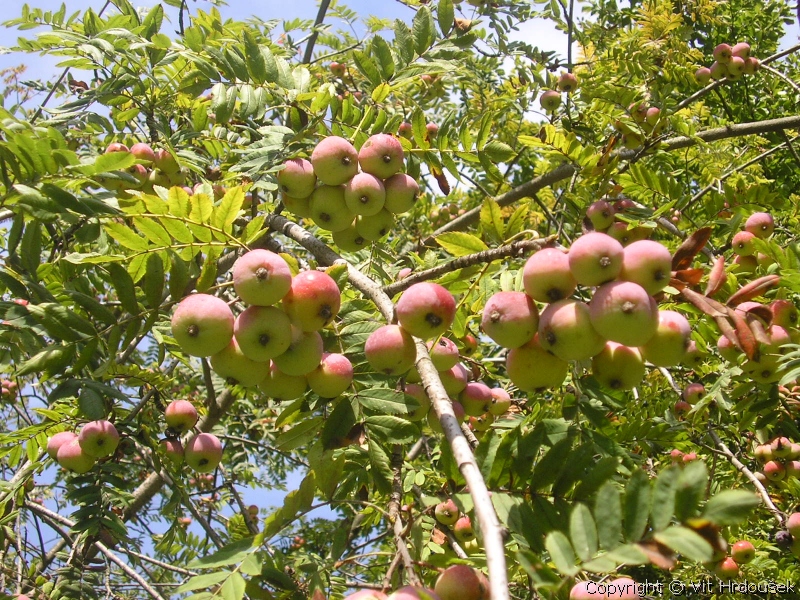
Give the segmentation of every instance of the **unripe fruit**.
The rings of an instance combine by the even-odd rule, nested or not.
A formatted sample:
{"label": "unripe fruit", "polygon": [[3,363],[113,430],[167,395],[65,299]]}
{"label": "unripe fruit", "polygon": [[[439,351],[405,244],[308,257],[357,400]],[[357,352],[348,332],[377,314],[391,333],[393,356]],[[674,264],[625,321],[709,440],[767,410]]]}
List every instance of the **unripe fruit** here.
{"label": "unripe fruit", "polygon": [[112,142],[114,143],[109,144],[104,152],[106,153],[123,152],[130,152],[129,148],[124,144],[116,142]]}
{"label": "unripe fruit", "polygon": [[268,369],[268,363],[254,361],[246,357],[242,352],[236,338],[232,338],[228,345],[219,352],[210,357],[209,363],[213,371],[230,385],[240,385],[244,387],[254,387],[263,380]]}
{"label": "unripe fruit", "polygon": [[369,216],[359,216],[356,221],[355,228],[359,235],[365,239],[372,242],[379,241],[391,232],[395,224],[395,216],[384,207],[377,214]]}
{"label": "unripe fruit", "polygon": [[90,455],[83,450],[76,436],[73,440],[63,443],[59,448],[56,455],[56,460],[61,467],[69,471],[80,474],[85,473],[92,469],[96,462],[96,458]]}
{"label": "unripe fruit", "polygon": [[750,56],[750,52],[751,48],[749,44],[745,42],[739,42],[733,46],[731,52],[733,57],[741,57],[742,59],[746,59]]}
{"label": "unripe fruit", "polygon": [[77,439],[77,434],[71,431],[64,431],[55,434],[48,439],[46,450],[51,459],[56,459],[59,448],[63,445]]}
{"label": "unripe fruit", "polygon": [[645,366],[640,351],[636,348],[629,347],[609,340],[600,352],[592,358],[592,373],[599,382],[606,387],[615,390],[619,389],[626,390],[633,389],[643,380],[645,373]]}
{"label": "unripe fruit", "polygon": [[463,516],[454,524],[454,534],[459,542],[468,542],[472,540],[476,537],[472,526],[470,516]]}
{"label": "unripe fruit", "polygon": [[248,252],[237,259],[232,270],[234,289],[244,303],[259,306],[269,306],[276,303],[286,295],[292,285],[292,273],[287,263],[280,255],[264,249],[256,249]]}
{"label": "unripe fruit", "polygon": [[384,208],[395,214],[400,214],[408,211],[413,207],[419,195],[420,191],[418,183],[411,177],[404,173],[398,173],[383,181],[386,194]]}
{"label": "unripe fruit", "polygon": [[220,440],[215,435],[208,433],[200,433],[189,441],[186,446],[184,452],[184,458],[187,465],[198,473],[209,473],[215,470],[222,458],[223,450]]}
{"label": "unripe fruit", "polygon": [[584,286],[596,286],[613,279],[618,275],[622,267],[624,249],[620,243],[604,233],[596,232],[591,232],[580,237],[574,241],[569,250],[568,259],[570,270],[576,281]]}
{"label": "unripe fruit", "polygon": [[282,304],[293,325],[306,332],[319,330],[331,323],[340,310],[341,304],[341,294],[335,281],[325,272],[313,270],[309,270],[300,273],[292,279],[288,293],[284,296]]}
{"label": "unripe fruit", "polygon": [[279,308],[272,306],[254,306],[247,307],[236,319],[234,325],[234,334],[240,349],[246,358],[259,362],[266,362],[281,354],[287,350],[291,342],[291,322],[289,317]]}
{"label": "unripe fruit", "polygon": [[523,283],[526,293],[531,296],[534,300],[545,303],[552,302],[569,297],[575,290],[577,283],[570,269],[568,255],[560,250],[553,248],[545,248],[535,253],[527,260],[523,270]]}
{"label": "unripe fruit", "polygon": [[426,132],[428,140],[435,138],[438,134],[439,130],[439,126],[435,123],[430,122],[426,124]]}
{"label": "unripe fruit", "polygon": [[402,145],[394,136],[387,134],[377,134],[368,138],[362,146],[358,154],[358,160],[362,170],[381,179],[386,179],[401,171],[404,165],[404,155]]}
{"label": "unripe fruit", "polygon": [[139,142],[130,147],[130,153],[134,155],[136,159],[142,162],[143,164],[148,165],[152,164],[155,160],[155,153],[149,144]]}
{"label": "unripe fruit", "polygon": [[655,334],[658,327],[658,308],[652,297],[638,284],[626,281],[615,281],[606,284],[597,289],[589,305],[592,325],[599,335],[609,340],[633,347],[644,346]]}
{"label": "unripe fruit", "polygon": [[174,175],[180,171],[180,166],[175,157],[168,149],[161,149],[155,152],[155,165],[159,170],[168,175]]}
{"label": "unripe fruit", "polygon": [[434,590],[441,600],[482,600],[485,594],[489,590],[484,590],[481,581],[478,577],[477,572],[472,567],[462,564],[458,564],[449,567],[442,572],[437,579]]}
{"label": "unripe fruit", "polygon": [[800,513],[798,512],[790,514],[785,523],[786,528],[791,535],[795,538],[800,538]]}
{"label": "unripe fruit", "polygon": [[753,75],[760,69],[761,65],[760,60],[754,57],[749,57],[745,59],[744,63],[743,73],[749,75]]}
{"label": "unripe fruit", "polygon": [[589,306],[582,302],[572,299],[566,299],[551,303],[545,308],[539,321],[538,332],[538,337],[541,347],[564,361],[585,360],[597,354],[604,348],[606,340],[598,334],[592,324]]}
{"label": "unripe fruit", "polygon": [[506,348],[513,348],[521,346],[529,341],[536,332],[539,322],[538,310],[530,297],[522,292],[507,291],[495,293],[487,302],[483,311],[481,326],[482,330],[493,340],[498,344]]}
{"label": "unripe fruit", "polygon": [[569,365],[568,363],[548,352],[541,347],[537,335],[529,342],[523,346],[509,350],[506,361],[506,369],[508,376],[516,386],[525,391],[532,391],[542,388],[552,388],[560,386],[566,377]]}
{"label": "unripe fruit", "polygon": [[278,172],[277,178],[281,191],[287,195],[296,198],[305,198],[311,195],[316,186],[317,179],[312,165],[308,160],[296,158],[288,160],[284,163],[284,169]]}
{"label": "unripe fruit", "polygon": [[396,305],[396,315],[399,323],[410,334],[426,340],[440,335],[446,331],[452,323],[455,316],[456,307],[455,300],[450,292],[441,285],[430,282],[421,282],[411,286],[402,294]]}
{"label": "unripe fruit", "polygon": [[622,600],[635,600],[640,598],[640,593],[639,593],[644,586],[639,586],[633,579],[626,577],[622,577],[610,581],[607,585],[608,593],[607,597]]}
{"label": "unripe fruit", "polygon": [[229,306],[222,299],[206,294],[194,294],[182,299],[174,311],[171,321],[172,334],[183,351],[187,354],[195,356],[210,356],[218,352],[227,346],[232,338],[235,318]]}
{"label": "unripe fruit", "polygon": [[267,396],[274,399],[279,402],[297,399],[304,394],[308,388],[307,378],[303,375],[295,376],[286,374],[280,371],[276,365],[272,361],[269,371],[263,380],[258,384],[259,390]]}
{"label": "unripe fruit", "polygon": [[590,581],[582,581],[577,583],[570,589],[569,600],[599,600],[607,597],[599,593],[597,583]]}
{"label": "unripe fruit", "polygon": [[718,340],[717,347],[718,351],[723,358],[730,362],[737,362],[739,357],[742,353],[727,336],[723,335]]}
{"label": "unripe fruit", "polygon": [[744,227],[745,231],[746,231],[761,239],[765,239],[771,236],[774,231],[775,224],[773,218],[769,213],[763,212],[757,212],[750,215],[746,221]]}
{"label": "unripe fruit", "polygon": [[412,123],[404,122],[399,125],[398,130],[398,135],[407,139],[412,139],[413,135],[413,128],[411,124]]}
{"label": "unripe fruit", "polygon": [[684,357],[691,333],[690,324],[684,316],[674,311],[663,310],[658,312],[658,325],[655,333],[647,343],[640,347],[644,359],[659,367],[669,367],[678,365]]}
{"label": "unripe fruit", "polygon": [[438,596],[431,589],[410,586],[406,586],[397,590],[388,596],[386,600],[439,600]]}
{"label": "unripe fruit", "polygon": [[707,67],[700,67],[695,73],[695,78],[698,83],[704,86],[710,82],[711,78],[711,70]]}
{"label": "unripe fruit", "polygon": [[459,520],[459,509],[453,500],[450,498],[438,504],[437,504],[434,510],[435,517],[438,522],[443,525],[450,526],[454,525]]}
{"label": "unripe fruit", "polygon": [[558,80],[557,85],[559,91],[569,93],[574,92],[578,87],[578,80],[576,76],[572,73],[562,73]]}
{"label": "unripe fruit", "polygon": [[414,399],[419,406],[412,411],[406,414],[405,417],[410,421],[419,421],[426,417],[430,410],[431,406],[431,402],[424,389],[421,385],[411,383],[407,383],[405,386],[404,393]]}
{"label": "unripe fruit", "polygon": [[481,382],[469,382],[459,396],[459,401],[464,409],[465,414],[469,416],[479,416],[488,412],[492,404],[492,396],[491,389]]}
{"label": "unripe fruit", "polygon": [[745,60],[737,56],[733,56],[727,64],[728,76],[740,77],[743,73],[745,65]]}
{"label": "unripe fruit", "polygon": [[389,375],[401,375],[409,370],[413,366],[416,359],[416,347],[410,334],[404,329],[397,325],[384,325],[370,334],[365,344],[365,355],[368,362],[374,370]]}
{"label": "unripe fruit", "polygon": [[288,349],[282,354],[274,358],[273,362],[280,371],[290,376],[305,376],[316,368],[319,364],[323,354],[323,339],[317,331],[306,332],[292,325],[292,341]]}
{"label": "unripe fruit", "polygon": [[753,242],[756,236],[752,233],[748,231],[740,231],[735,234],[732,240],[732,249],[735,254],[742,256],[752,256],[755,252],[755,246]]}
{"label": "unripe fruit", "polygon": [[728,63],[733,55],[731,46],[725,43],[722,43],[715,47],[713,53],[713,57],[717,62],[722,63]]}
{"label": "unripe fruit", "polygon": [[323,398],[336,398],[349,387],[353,379],[353,365],[345,355],[334,353],[324,353],[317,368],[310,372],[306,377],[311,390]]}
{"label": "unripe fruit", "polygon": [[[346,600],[387,600],[387,595],[379,590],[363,589],[343,597]],[[272,598],[271,593],[267,598]],[[248,592],[251,598],[254,596]]]}
{"label": "unripe fruit", "polygon": [[345,185],[334,186],[328,185],[321,185],[315,189],[311,196],[309,205],[310,217],[319,228],[331,232],[341,231],[352,225],[355,215],[349,209],[345,200]]}
{"label": "unripe fruit", "polygon": [[78,436],[78,442],[81,448],[86,454],[95,458],[102,458],[110,456],[115,452],[120,440],[119,433],[113,424],[105,419],[91,422],[84,424]]}
{"label": "unripe fruit", "polygon": [[798,310],[790,300],[779,299],[772,302],[769,307],[773,315],[772,320],[772,324],[790,330],[797,327],[798,323]]}
{"label": "unripe fruit", "polygon": [[731,550],[731,558],[738,564],[746,564],[752,561],[755,557],[755,549],[752,543],[746,540],[741,540],[733,543]]}
{"label": "unripe fruit", "polygon": [[459,353],[456,344],[448,338],[442,337],[436,341],[430,340],[427,344],[431,359],[437,371],[446,371],[457,365],[459,358]]}
{"label": "unripe fruit", "polygon": [[332,74],[337,77],[344,77],[346,70],[346,65],[334,61],[329,64],[329,69]]}
{"label": "unripe fruit", "polygon": [[367,173],[359,173],[345,184],[344,191],[344,196],[345,202],[349,211],[356,215],[374,215],[381,211],[384,205],[386,198],[386,193],[383,182],[374,175]]}
{"label": "unripe fruit", "polygon": [[178,466],[184,463],[184,449],[180,440],[178,439],[169,438],[160,441],[160,446],[166,456],[173,465]]}
{"label": "unripe fruit", "polygon": [[772,460],[764,464],[763,472],[769,481],[779,481],[784,479],[786,474],[784,465],[780,462]]}
{"label": "unripe fruit", "polygon": [[709,70],[710,70],[711,78],[717,81],[721,80],[726,78],[727,74],[727,69],[724,63],[715,61],[711,66]]}
{"label": "unripe fruit", "polygon": [[448,395],[453,396],[458,396],[466,387],[469,378],[469,374],[466,368],[460,362],[447,371],[439,372],[440,379]]}
{"label": "unripe fruit", "polygon": [[285,208],[296,216],[311,218],[310,197],[299,198],[287,195],[288,194],[281,194],[281,200]]}
{"label": "unripe fruit", "polygon": [[776,458],[786,458],[792,453],[792,441],[785,437],[778,437],[773,440],[770,445],[772,451],[772,455]]}
{"label": "unripe fruit", "polygon": [[333,242],[338,246],[341,251],[346,252],[357,252],[370,246],[371,242],[367,240],[359,233],[354,224],[344,230],[332,233]]}
{"label": "unripe fruit", "polygon": [[604,230],[611,226],[614,222],[614,216],[615,212],[613,206],[605,200],[599,200],[592,203],[586,210],[586,214],[596,231]]}
{"label": "unripe fruit", "polygon": [[620,274],[621,279],[639,284],[649,295],[654,295],[666,287],[670,280],[672,268],[672,258],[670,252],[660,243],[649,240],[640,240],[632,243],[624,248],[622,268]]}
{"label": "unripe fruit", "polygon": [[320,141],[312,152],[311,161],[316,176],[324,184],[331,186],[337,186],[343,184],[355,176],[358,171],[358,152],[348,140],[338,136],[330,136]]}
{"label": "unripe fruit", "polygon": [[175,400],[168,404],[165,411],[165,421],[168,427],[178,433],[184,433],[193,428],[198,419],[198,412],[192,403],[186,400]]}
{"label": "unripe fruit", "polygon": [[501,388],[492,388],[491,391],[492,399],[492,403],[489,409],[490,413],[495,416],[501,416],[507,412],[511,405],[511,397],[505,389]]}
{"label": "unripe fruit", "polygon": [[[444,434],[441,422],[436,413],[435,409],[431,407],[427,415],[427,422],[430,429],[437,434]],[[459,425],[463,423],[466,417],[464,410],[461,404],[456,401],[452,401],[451,404],[454,415]]]}
{"label": "unripe fruit", "polygon": [[559,92],[552,90],[548,90],[543,92],[539,99],[541,107],[548,112],[555,112],[561,104],[561,95]]}

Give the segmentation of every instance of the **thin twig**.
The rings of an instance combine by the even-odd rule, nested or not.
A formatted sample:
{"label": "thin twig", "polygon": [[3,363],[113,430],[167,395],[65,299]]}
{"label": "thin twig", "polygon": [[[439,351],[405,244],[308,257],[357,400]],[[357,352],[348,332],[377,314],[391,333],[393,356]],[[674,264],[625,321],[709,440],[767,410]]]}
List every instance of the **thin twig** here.
{"label": "thin twig", "polygon": [[391,465],[393,476],[392,490],[389,505],[389,518],[393,526],[395,543],[403,563],[408,581],[415,586],[421,586],[421,581],[414,568],[414,564],[407,547],[405,530],[400,513],[400,507],[402,500],[402,473],[403,459],[402,446],[396,445],[392,454]]}
{"label": "thin twig", "polygon": [[307,43],[303,59],[303,64],[309,64],[312,58],[314,46],[319,34],[318,28],[323,22],[327,11],[330,4],[330,0],[322,0],[317,15],[314,26],[314,30],[310,36]]}

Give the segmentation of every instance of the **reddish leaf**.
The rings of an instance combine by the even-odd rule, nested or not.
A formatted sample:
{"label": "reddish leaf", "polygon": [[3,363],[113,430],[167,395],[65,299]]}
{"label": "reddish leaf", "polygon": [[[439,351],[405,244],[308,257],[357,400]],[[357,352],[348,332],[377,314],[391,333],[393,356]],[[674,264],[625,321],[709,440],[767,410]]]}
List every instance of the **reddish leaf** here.
{"label": "reddish leaf", "polygon": [[727,274],[725,271],[725,258],[721,254],[716,260],[709,275],[709,279],[705,291],[705,295],[709,297],[713,296],[724,286],[727,281]]}
{"label": "reddish leaf", "polygon": [[735,347],[741,350],[742,348],[735,330],[724,316],[717,316],[715,320],[722,334],[732,342]]}
{"label": "reddish leaf", "polygon": [[748,301],[763,294],[767,290],[779,284],[781,278],[777,275],[767,275],[751,282],[742,287],[729,298],[727,302],[728,306],[735,306],[743,302]]}
{"label": "reddish leaf", "polygon": [[449,195],[451,190],[450,185],[446,177],[443,172],[435,168],[431,168],[431,172],[436,180],[441,191],[445,195]]}
{"label": "reddish leaf", "polygon": [[688,268],[697,254],[703,249],[711,236],[712,230],[709,226],[700,229],[687,238],[674,254],[672,264],[672,270],[679,271]]}
{"label": "reddish leaf", "polygon": [[706,314],[713,317],[723,317],[727,314],[727,310],[725,306],[714,300],[700,294],[688,288],[684,288],[681,292],[681,295],[700,310]]}
{"label": "reddish leaf", "polygon": [[675,272],[675,277],[680,280],[690,285],[696,285],[700,283],[704,274],[704,270],[695,268],[691,269],[686,269],[680,270]]}
{"label": "reddish leaf", "polygon": [[751,306],[744,310],[743,310],[741,305],[736,306],[735,310],[743,314],[747,317],[751,316],[758,317],[765,325],[769,325],[771,323],[773,315],[769,307],[760,304],[756,306]]}
{"label": "reddish leaf", "polygon": [[729,309],[729,315],[733,321],[740,344],[742,350],[751,361],[756,355],[758,348],[755,337],[743,316],[739,311]]}
{"label": "reddish leaf", "polygon": [[655,541],[652,540],[638,543],[638,545],[648,557],[651,563],[657,567],[662,569],[669,570],[673,569],[677,563],[674,553],[666,546]]}
{"label": "reddish leaf", "polygon": [[755,338],[758,344],[762,346],[769,346],[771,342],[770,337],[767,333],[763,323],[754,313],[750,313],[748,312],[745,318],[747,323]]}

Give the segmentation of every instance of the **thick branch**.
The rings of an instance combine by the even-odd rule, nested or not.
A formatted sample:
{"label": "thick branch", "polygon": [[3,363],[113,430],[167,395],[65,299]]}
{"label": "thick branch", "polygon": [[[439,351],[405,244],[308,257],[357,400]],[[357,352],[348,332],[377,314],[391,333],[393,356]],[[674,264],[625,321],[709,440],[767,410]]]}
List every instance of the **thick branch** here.
{"label": "thick branch", "polygon": [[[800,115],[782,118],[739,124],[706,130],[693,137],[682,136],[668,139],[661,144],[660,148],[667,151],[677,150],[695,145],[701,141],[710,142],[724,139],[800,128]],[[496,202],[501,206],[507,206],[525,197],[531,197],[540,190],[570,177],[579,170],[574,164],[565,163],[545,174],[537,177],[495,198]],[[441,233],[462,229],[475,222],[479,219],[481,207],[479,206],[468,211],[437,230],[433,233],[432,238]],[[623,149],[616,154],[624,160],[629,160],[637,155],[637,151]],[[430,239],[426,243],[434,241]]]}
{"label": "thick branch", "polygon": [[322,0],[316,19],[314,26],[314,30],[309,37],[302,62],[306,64],[310,63],[313,53],[313,49],[319,34],[317,28],[321,25],[323,21],[330,3],[330,0]]}
{"label": "thick branch", "polygon": [[416,365],[426,392],[432,403],[458,466],[468,485],[485,550],[490,580],[490,597],[494,600],[509,600],[509,596],[503,529],[494,510],[490,495],[469,444],[462,431],[453,411],[452,404],[430,359],[425,343],[417,339],[417,358]]}

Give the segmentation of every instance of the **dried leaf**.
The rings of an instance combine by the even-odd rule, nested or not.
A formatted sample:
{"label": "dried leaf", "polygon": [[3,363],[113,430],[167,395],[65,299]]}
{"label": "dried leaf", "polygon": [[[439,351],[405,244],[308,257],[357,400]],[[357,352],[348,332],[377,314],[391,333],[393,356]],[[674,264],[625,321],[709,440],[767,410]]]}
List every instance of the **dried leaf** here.
{"label": "dried leaf", "polygon": [[771,342],[770,337],[767,333],[763,323],[755,314],[748,312],[745,317],[747,323],[755,338],[759,345],[764,346],[769,346]]}
{"label": "dried leaf", "polygon": [[727,274],[725,271],[725,258],[721,254],[716,260],[709,275],[709,279],[705,291],[705,295],[709,297],[713,296],[724,286],[727,281]]}
{"label": "dried leaf", "polygon": [[733,309],[729,309],[729,315],[734,324],[741,349],[750,360],[754,360],[758,349],[755,337],[752,331],[741,313]]}
{"label": "dried leaf", "polygon": [[711,227],[705,227],[700,229],[687,238],[674,254],[672,264],[672,270],[679,271],[688,268],[697,254],[703,249],[710,238],[712,231]]}
{"label": "dried leaf", "polygon": [[727,338],[733,343],[735,347],[741,349],[742,348],[735,330],[730,323],[724,316],[719,316],[714,318],[723,335]]}
{"label": "dried leaf", "polygon": [[688,301],[706,314],[715,318],[718,317],[723,317],[727,314],[727,310],[725,306],[714,300],[700,294],[688,288],[681,289],[681,295]]}
{"label": "dried leaf", "polygon": [[692,269],[686,269],[675,271],[675,278],[690,285],[698,285],[702,279],[704,273],[703,269],[694,268]]}
{"label": "dried leaf", "polygon": [[431,171],[433,175],[436,180],[441,191],[445,195],[449,195],[451,190],[450,185],[446,177],[443,172],[436,168],[432,168]]}
{"label": "dried leaf", "polygon": [[748,301],[763,294],[767,290],[779,284],[781,278],[777,275],[766,275],[747,284],[741,288],[730,297],[727,302],[728,306],[735,306],[743,302]]}
{"label": "dried leaf", "polygon": [[669,570],[673,569],[677,563],[674,553],[667,547],[655,541],[651,540],[638,544],[639,548],[644,551],[651,563],[657,567],[662,569]]}

